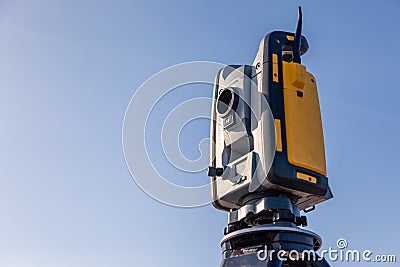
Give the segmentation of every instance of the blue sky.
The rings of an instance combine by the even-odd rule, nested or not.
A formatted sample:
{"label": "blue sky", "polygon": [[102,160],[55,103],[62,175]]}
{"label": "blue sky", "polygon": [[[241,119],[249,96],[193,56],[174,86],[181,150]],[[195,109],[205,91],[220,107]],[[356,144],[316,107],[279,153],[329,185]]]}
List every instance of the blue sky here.
{"label": "blue sky", "polygon": [[[125,110],[136,89],[153,74],[169,66],[188,61],[202,60],[233,64],[251,64],[262,38],[272,30],[294,30],[297,18],[297,5],[303,5],[303,33],[308,39],[311,49],[303,58],[303,63],[317,78],[323,119],[330,182],[335,198],[318,206],[316,211],[308,215],[310,228],[323,237],[325,246],[335,246],[337,238],[346,238],[351,249],[372,249],[375,253],[397,254],[400,250],[395,222],[400,219],[396,203],[400,181],[398,176],[400,121],[398,62],[400,58],[400,4],[397,0],[377,1],[254,1],[250,3],[235,1],[14,1],[0,0],[0,224],[0,267],[93,266],[218,266],[221,257],[219,244],[227,215],[209,206],[192,209],[175,208],[159,203],[142,192],[132,179],[125,165],[121,142],[122,124]],[[204,173],[191,175],[170,168],[166,165],[158,147],[162,119],[155,116],[150,137],[155,139],[149,152],[160,165],[160,169],[181,184],[205,184],[209,180]],[[180,137],[183,152],[189,159],[198,157],[198,142],[209,135],[208,120],[197,120],[186,126]],[[166,97],[155,112],[167,112],[181,101],[199,96],[211,97],[211,87],[204,85],[181,87]],[[334,266],[349,266],[346,262]]]}

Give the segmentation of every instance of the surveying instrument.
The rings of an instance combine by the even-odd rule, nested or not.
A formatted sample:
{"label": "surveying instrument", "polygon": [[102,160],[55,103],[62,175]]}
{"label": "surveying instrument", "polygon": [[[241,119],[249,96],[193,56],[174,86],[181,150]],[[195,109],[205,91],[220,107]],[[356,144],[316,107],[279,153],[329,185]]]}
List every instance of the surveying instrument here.
{"label": "surveying instrument", "polygon": [[220,70],[216,77],[213,98],[211,128],[210,166],[207,173],[211,178],[212,203],[215,207],[228,212],[228,224],[224,230],[224,236],[221,243],[223,257],[221,267],[254,266],[330,266],[327,262],[316,254],[322,243],[321,238],[313,232],[300,228],[307,225],[307,218],[300,215],[300,211],[308,212],[315,209],[315,205],[331,198],[332,194],[328,184],[323,134],[316,80],[301,62],[301,56],[305,54],[309,47],[306,38],[301,35],[302,21],[302,12],[299,6],[299,18],[295,33],[280,31],[271,32],[261,41],[259,49],[252,66],[229,65]]}

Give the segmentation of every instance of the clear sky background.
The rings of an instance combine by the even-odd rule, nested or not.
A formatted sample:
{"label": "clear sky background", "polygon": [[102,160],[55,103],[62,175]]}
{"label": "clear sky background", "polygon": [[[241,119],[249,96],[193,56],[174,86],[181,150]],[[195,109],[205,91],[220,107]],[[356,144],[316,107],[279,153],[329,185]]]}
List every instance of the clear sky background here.
{"label": "clear sky background", "polygon": [[[378,254],[396,254],[400,258],[398,198],[400,185],[399,169],[400,129],[400,76],[398,67],[400,58],[400,2],[396,0],[378,1],[115,1],[14,1],[0,0],[0,267],[200,266],[218,266],[221,258],[220,242],[227,215],[209,206],[191,209],[174,208],[157,202],[141,191],[132,179],[125,165],[121,142],[122,124],[125,110],[135,90],[151,75],[169,66],[187,61],[206,60],[230,64],[251,64],[262,38],[269,32],[277,29],[291,31],[295,29],[298,4],[303,5],[303,33],[308,39],[311,49],[303,58],[303,64],[317,77],[323,120],[330,182],[335,198],[320,205],[309,216],[309,228],[323,237],[325,247],[335,247],[337,238],[346,238],[351,249],[369,249]],[[203,173],[190,175],[167,167],[159,146],[161,118],[154,116],[150,154],[158,164],[159,168],[181,184],[206,184],[209,178]],[[180,137],[183,152],[189,158],[199,157],[197,142],[209,135],[209,121],[198,120],[186,125]],[[184,100],[197,96],[211,96],[211,86],[191,85],[172,92],[155,111],[164,114]],[[349,263],[334,263],[334,266],[349,266]]]}

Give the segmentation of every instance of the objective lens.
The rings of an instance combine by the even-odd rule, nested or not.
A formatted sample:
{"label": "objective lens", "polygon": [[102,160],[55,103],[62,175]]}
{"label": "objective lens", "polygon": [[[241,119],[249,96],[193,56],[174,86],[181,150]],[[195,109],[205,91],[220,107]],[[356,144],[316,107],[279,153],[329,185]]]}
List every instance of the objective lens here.
{"label": "objective lens", "polygon": [[224,89],[220,95],[218,96],[217,103],[217,112],[222,116],[224,116],[228,114],[231,110],[235,111],[238,105],[239,99],[238,95],[233,92],[233,90],[229,89]]}

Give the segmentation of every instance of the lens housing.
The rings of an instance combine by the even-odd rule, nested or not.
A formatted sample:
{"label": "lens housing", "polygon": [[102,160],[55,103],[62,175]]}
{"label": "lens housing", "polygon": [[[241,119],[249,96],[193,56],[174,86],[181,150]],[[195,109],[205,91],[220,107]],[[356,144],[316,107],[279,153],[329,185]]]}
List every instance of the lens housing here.
{"label": "lens housing", "polygon": [[225,117],[231,111],[236,111],[237,108],[239,103],[239,97],[232,89],[228,88],[227,89],[223,89],[223,90],[220,94],[217,99],[217,104],[216,108],[221,117]]}

